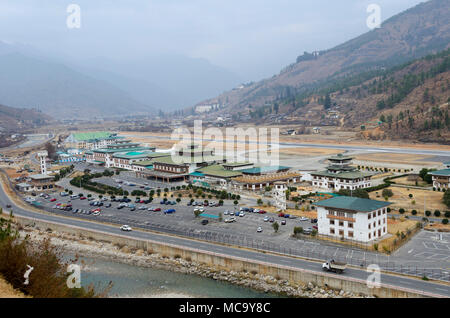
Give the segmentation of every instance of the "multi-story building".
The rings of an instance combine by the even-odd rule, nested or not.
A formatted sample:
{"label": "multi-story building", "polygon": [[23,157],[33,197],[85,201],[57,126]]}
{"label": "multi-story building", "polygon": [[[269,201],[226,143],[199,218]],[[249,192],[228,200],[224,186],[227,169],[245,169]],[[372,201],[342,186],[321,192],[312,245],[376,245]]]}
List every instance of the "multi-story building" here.
{"label": "multi-story building", "polygon": [[[136,143],[132,143],[128,140],[122,139],[124,140],[118,140],[114,143],[109,145],[104,148],[98,149],[94,149],[85,153],[87,162],[94,163],[103,164],[106,168],[115,167],[115,163],[119,165],[117,168],[121,168],[120,167],[120,161],[114,161],[114,156],[120,154],[124,154],[128,159],[123,161],[129,163],[130,158],[135,157],[139,157],[146,153],[153,153],[156,148],[154,147],[143,147]],[[144,155],[141,159],[146,160]]]}
{"label": "multi-story building", "polygon": [[450,169],[442,169],[444,170],[433,171],[429,173],[432,177],[433,185],[434,188],[444,190],[450,189]]}
{"label": "multi-story building", "polygon": [[353,159],[354,158],[340,154],[339,155],[328,158],[330,164],[325,171],[315,172],[311,172],[312,184],[315,187],[331,190],[338,191],[342,189],[354,190],[359,189],[367,188],[371,187],[371,178],[374,173],[365,172],[361,172],[351,165]]}
{"label": "multi-story building", "polygon": [[340,196],[321,201],[314,204],[317,208],[318,222],[318,233],[324,235],[358,241],[366,243],[376,240],[387,234],[387,208],[391,203],[383,201],[379,201],[354,197]]}
{"label": "multi-story building", "polygon": [[66,148],[88,149],[88,150],[104,148],[109,145],[116,143],[120,140],[124,138],[116,135],[116,133],[106,132],[93,132],[77,133],[73,133],[67,137],[64,143]]}

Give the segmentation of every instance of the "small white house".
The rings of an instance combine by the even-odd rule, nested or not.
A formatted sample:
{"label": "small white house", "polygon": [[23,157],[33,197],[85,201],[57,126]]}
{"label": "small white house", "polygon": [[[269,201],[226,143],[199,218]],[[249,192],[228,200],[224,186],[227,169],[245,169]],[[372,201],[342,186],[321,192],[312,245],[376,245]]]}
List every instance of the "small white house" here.
{"label": "small white house", "polygon": [[344,196],[341,196],[318,202],[314,204],[317,208],[318,220],[318,232],[319,234],[358,241],[366,243],[379,239],[387,234],[387,207],[392,203],[381,201]]}

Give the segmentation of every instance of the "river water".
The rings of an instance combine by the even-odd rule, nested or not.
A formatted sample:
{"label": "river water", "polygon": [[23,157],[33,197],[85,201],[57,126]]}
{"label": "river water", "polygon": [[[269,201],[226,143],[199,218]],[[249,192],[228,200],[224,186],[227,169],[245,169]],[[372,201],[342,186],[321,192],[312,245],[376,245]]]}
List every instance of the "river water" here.
{"label": "river water", "polygon": [[157,298],[264,298],[277,298],[282,296],[271,293],[265,293],[234,285],[230,283],[217,281],[207,278],[157,269],[141,267],[99,259],[87,258],[80,258],[79,261],[83,263],[81,274],[81,280],[83,287],[93,283],[96,289],[103,290],[112,280],[113,286],[109,293],[109,297]]}

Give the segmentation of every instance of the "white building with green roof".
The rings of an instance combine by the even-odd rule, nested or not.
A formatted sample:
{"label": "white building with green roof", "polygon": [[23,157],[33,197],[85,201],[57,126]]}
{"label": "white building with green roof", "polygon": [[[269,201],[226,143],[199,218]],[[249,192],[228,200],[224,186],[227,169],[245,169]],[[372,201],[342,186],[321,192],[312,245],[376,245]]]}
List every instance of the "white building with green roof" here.
{"label": "white building with green roof", "polygon": [[91,132],[73,133],[67,137],[64,143],[66,148],[88,149],[90,150],[103,148],[107,146],[115,143],[119,140],[123,139],[123,137],[118,136],[117,133],[108,132],[104,131],[99,131],[95,132]]}
{"label": "white building with green roof", "polygon": [[312,178],[312,186],[333,191],[338,191],[342,189],[352,190],[368,188],[372,186],[371,179],[374,173],[365,172],[361,172],[351,165],[353,159],[354,158],[340,154],[338,155],[327,158],[330,163],[326,171],[312,172],[310,173]]}
{"label": "white building with green roof", "polygon": [[428,173],[432,176],[433,186],[434,188],[444,190],[450,189],[450,169],[443,169],[441,170],[433,171]]}
{"label": "white building with green roof", "polygon": [[321,201],[314,204],[317,208],[318,222],[318,233],[322,235],[368,243],[379,239],[388,234],[387,227],[387,208],[391,203],[389,202],[366,199],[354,197],[338,196],[333,198]]}

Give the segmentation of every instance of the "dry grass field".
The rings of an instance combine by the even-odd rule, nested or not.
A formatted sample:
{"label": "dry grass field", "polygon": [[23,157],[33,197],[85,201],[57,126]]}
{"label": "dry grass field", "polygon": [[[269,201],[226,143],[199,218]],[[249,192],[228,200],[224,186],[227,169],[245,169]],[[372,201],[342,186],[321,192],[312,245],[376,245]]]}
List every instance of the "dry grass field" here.
{"label": "dry grass field", "polygon": [[[392,186],[387,189],[391,189],[394,195],[387,200],[392,203],[391,208],[398,209],[403,208],[408,212],[405,214],[410,214],[411,210],[417,210],[419,216],[424,216],[424,202],[425,204],[425,209],[433,212],[436,210],[444,211],[449,209],[442,203],[443,192],[427,190],[409,188],[404,188]],[[384,200],[381,196],[382,190],[374,192],[370,192],[370,198],[376,200]],[[408,194],[412,194],[413,196],[411,199]],[[376,196],[378,192],[379,197]],[[412,202],[415,201],[415,204]]]}
{"label": "dry grass field", "polygon": [[411,234],[409,235],[414,235],[414,231],[416,230],[418,222],[413,220],[408,220],[402,217],[397,219],[388,218],[387,222],[389,227],[387,229],[390,236],[384,239],[378,243],[378,251],[383,252],[388,252],[386,251],[393,252],[397,248],[401,246],[401,236],[397,235],[400,233],[404,233],[406,236],[404,240],[408,239],[408,230]]}
{"label": "dry grass field", "polygon": [[438,162],[428,162],[425,160],[431,158],[431,156],[421,155],[402,154],[390,153],[375,153],[369,154],[356,155],[355,160],[371,162],[394,164],[410,165],[427,166],[435,166]]}
{"label": "dry grass field", "polygon": [[1,277],[0,278],[0,298],[25,298],[24,294],[19,291],[16,290],[8,283]]}

